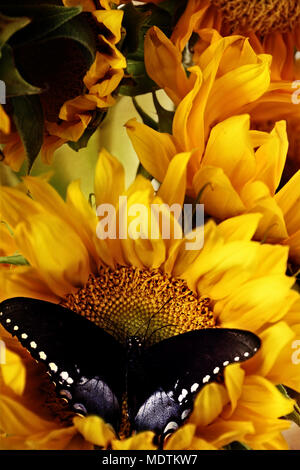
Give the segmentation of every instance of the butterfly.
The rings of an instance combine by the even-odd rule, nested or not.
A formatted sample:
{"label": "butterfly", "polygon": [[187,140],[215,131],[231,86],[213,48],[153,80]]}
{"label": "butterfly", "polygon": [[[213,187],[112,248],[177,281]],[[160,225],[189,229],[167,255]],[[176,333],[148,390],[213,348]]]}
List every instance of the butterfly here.
{"label": "butterfly", "polygon": [[206,384],[222,379],[224,368],[229,364],[240,363],[252,357],[260,348],[260,339],[254,334],[245,330],[222,328],[211,328],[191,331],[165,339],[148,347],[145,346],[145,339],[135,335],[129,336],[125,345],[116,340],[113,336],[86,318],[60,305],[36,299],[17,297],[5,301],[0,304],[0,322],[7,331],[18,339],[35,360],[44,363],[60,397],[66,398],[71,409],[84,415],[96,414],[112,425],[117,434],[121,423],[122,401],[126,395],[129,421],[133,431],[152,430],[160,441],[179,427],[191,413],[196,395]]}

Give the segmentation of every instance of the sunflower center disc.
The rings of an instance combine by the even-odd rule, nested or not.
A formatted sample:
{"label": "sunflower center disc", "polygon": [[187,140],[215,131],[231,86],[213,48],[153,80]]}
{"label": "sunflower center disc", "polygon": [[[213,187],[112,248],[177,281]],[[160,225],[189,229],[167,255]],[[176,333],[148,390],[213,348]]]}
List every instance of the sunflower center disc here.
{"label": "sunflower center disc", "polygon": [[237,31],[248,31],[253,30],[262,36],[270,33],[277,32],[283,33],[293,30],[296,25],[300,23],[300,2],[297,0],[211,0],[211,2],[222,14],[226,29],[230,32]]}
{"label": "sunflower center disc", "polygon": [[212,327],[216,326],[209,297],[199,297],[188,288],[185,281],[181,279],[176,279],[162,273],[158,270],[144,270],[133,267],[118,267],[114,270],[108,267],[100,267],[98,276],[91,276],[86,285],[74,294],[69,294],[62,304],[67,307],[91,320],[114,336],[121,342],[125,343],[127,337],[133,335],[137,332],[142,338],[147,331],[148,345],[166,338],[192,330]]}

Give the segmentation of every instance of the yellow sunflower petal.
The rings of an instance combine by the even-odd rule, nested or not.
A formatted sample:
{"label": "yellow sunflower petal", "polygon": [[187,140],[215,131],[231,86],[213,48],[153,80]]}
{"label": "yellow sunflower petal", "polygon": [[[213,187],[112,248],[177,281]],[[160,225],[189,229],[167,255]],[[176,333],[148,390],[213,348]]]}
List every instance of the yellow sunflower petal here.
{"label": "yellow sunflower petal", "polygon": [[21,266],[16,269],[12,269],[7,271],[0,270],[0,282],[2,290],[0,298],[3,300],[18,296],[36,298],[56,303],[60,300],[60,297],[51,291],[50,287],[41,278],[39,271],[29,266]]}
{"label": "yellow sunflower petal", "polygon": [[227,177],[222,168],[218,168],[211,166],[203,166],[195,175],[193,181],[194,193],[198,194],[201,189],[206,185],[207,185],[202,195],[201,202],[204,204],[206,212],[221,220],[238,215],[244,212],[245,207],[239,195],[233,186],[229,178]]}
{"label": "yellow sunflower petal", "polygon": [[277,188],[280,182],[286,158],[288,147],[288,141],[286,131],[286,124],[284,120],[276,123],[275,127],[270,134],[270,138],[257,150],[255,155],[257,163],[256,170],[256,174],[254,178],[264,182],[270,191],[271,195],[274,195]]}
{"label": "yellow sunflower petal", "polygon": [[261,181],[252,181],[254,182],[249,182],[245,185],[240,193],[241,198],[247,211],[248,212],[264,214],[260,221],[256,234],[257,239],[284,240],[288,235],[284,216],[282,210],[271,195],[268,187]]}
{"label": "yellow sunflower petal", "polygon": [[193,439],[195,434],[196,428],[195,424],[188,424],[183,425],[170,436],[166,441],[164,445],[164,450],[185,450],[190,448]]}
{"label": "yellow sunflower petal", "polygon": [[87,441],[93,444],[101,447],[105,449],[111,442],[115,438],[115,434],[112,429],[110,425],[106,424],[103,419],[97,416],[89,416],[84,418],[80,417],[75,417],[73,420],[74,425],[78,431],[82,434]]}
{"label": "yellow sunflower petal", "polygon": [[153,432],[149,431],[145,431],[137,434],[129,438],[122,440],[112,440],[112,449],[115,450],[156,450],[157,448],[153,443],[154,436],[155,436]]}
{"label": "yellow sunflower petal", "polygon": [[5,359],[5,363],[0,366],[1,370],[1,375],[3,379],[4,384],[10,388],[18,395],[22,395],[26,384],[26,371],[24,365],[20,356],[9,349],[6,348]]}
{"label": "yellow sunflower petal", "polygon": [[[205,153],[201,163],[209,166],[220,167],[231,181],[235,189],[238,190],[255,174],[256,165],[254,153],[249,133],[250,123],[250,115],[242,115],[240,116],[234,116],[214,126],[210,134],[206,147]],[[232,144],[233,140],[235,143],[234,147]]]}
{"label": "yellow sunflower petal", "polygon": [[224,237],[228,241],[251,240],[257,229],[260,220],[262,216],[261,214],[246,214],[239,216],[230,218],[222,222],[218,226],[218,230]]}
{"label": "yellow sunflower petal", "polygon": [[245,442],[246,438],[250,435],[255,433],[255,429],[253,425],[250,421],[235,420],[229,421],[220,418],[206,428],[203,433],[206,439],[207,439],[215,446],[219,449],[235,441]]}
{"label": "yellow sunflower petal", "polygon": [[124,192],[125,186],[125,180],[124,169],[120,162],[116,158],[111,155],[104,149],[102,149],[99,155],[95,173],[95,178],[94,189],[97,206],[101,204],[111,204],[115,207],[117,205],[119,196]]}
{"label": "yellow sunflower petal", "polygon": [[191,87],[190,82],[187,76],[184,68],[182,64],[182,57],[180,52],[176,46],[156,27],[154,26],[147,31],[144,44],[145,54],[145,64],[148,75],[158,84],[160,88],[164,89],[175,104],[178,105],[180,101],[189,91]]}
{"label": "yellow sunflower petal", "polygon": [[275,195],[275,199],[278,205],[282,211],[287,229],[289,234],[291,235],[299,230],[300,226],[300,216],[298,208],[300,200],[300,169],[289,180]]}
{"label": "yellow sunflower petal", "polygon": [[87,250],[80,238],[69,226],[60,219],[50,214],[44,213],[27,219],[26,223],[19,224],[16,230],[15,235],[16,242],[21,252],[33,267],[39,271],[41,277],[44,281],[55,294],[62,296],[85,284],[91,272],[89,257]]}
{"label": "yellow sunflower petal", "polygon": [[183,50],[197,23],[199,22],[210,6],[211,4],[210,0],[190,0],[184,12],[181,16],[174,29],[172,36],[172,40],[181,52]]}
{"label": "yellow sunflower petal", "polygon": [[2,187],[0,191],[1,198],[0,200],[1,220],[5,221],[10,227],[14,230],[18,223],[24,220],[28,217],[32,215],[36,214],[42,211],[42,207],[38,203],[34,201],[23,192],[19,191],[14,188]]}
{"label": "yellow sunflower petal", "polygon": [[93,12],[93,16],[96,18],[99,23],[104,25],[104,27],[108,29],[113,36],[112,43],[118,43],[121,38],[121,30],[122,20],[124,12],[121,10],[113,9],[115,10],[98,10]]}
{"label": "yellow sunflower petal", "polygon": [[10,120],[9,116],[6,113],[2,105],[0,105],[0,132],[2,132],[5,134],[9,134],[11,129]]}
{"label": "yellow sunflower petal", "polygon": [[287,415],[293,411],[294,401],[286,398],[272,383],[263,377],[251,375],[246,377],[245,380],[239,405],[242,408],[247,408],[250,414],[255,414],[269,418],[275,418]]}
{"label": "yellow sunflower petal", "polygon": [[[171,136],[166,133],[160,133],[141,123],[135,119],[131,119],[125,125],[128,134],[134,148],[143,166],[148,172],[160,182],[164,179],[169,163],[174,155],[178,153]],[[157,161],[156,155],[161,156]]]}
{"label": "yellow sunflower petal", "polygon": [[183,205],[185,195],[186,187],[186,182],[187,166],[192,154],[191,152],[187,152],[178,154],[172,159],[170,163],[165,177],[159,189],[157,194],[164,202],[170,206],[174,203],[178,204]]}
{"label": "yellow sunflower petal", "polygon": [[200,391],[195,400],[194,405],[194,409],[189,419],[189,422],[194,424],[198,427],[202,426],[206,426],[213,422],[223,409],[224,405],[228,402],[229,398],[224,386],[216,383],[212,383],[207,385]]}
{"label": "yellow sunflower petal", "polygon": [[239,399],[242,393],[242,390],[245,374],[244,370],[240,366],[239,364],[232,364],[225,368],[225,384],[230,400],[230,407],[224,412],[222,416],[226,418],[230,416],[235,409],[237,405]]}
{"label": "yellow sunflower petal", "polygon": [[41,418],[36,414],[33,413],[14,399],[2,394],[0,397],[0,427],[1,431],[8,435],[15,436],[22,436],[26,437],[35,433],[52,430],[56,428],[56,424],[48,421]]}

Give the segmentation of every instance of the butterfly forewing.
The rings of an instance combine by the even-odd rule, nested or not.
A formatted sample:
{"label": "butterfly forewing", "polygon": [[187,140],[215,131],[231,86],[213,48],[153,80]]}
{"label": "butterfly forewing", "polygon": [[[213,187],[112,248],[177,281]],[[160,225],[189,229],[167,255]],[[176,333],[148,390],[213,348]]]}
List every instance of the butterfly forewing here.
{"label": "butterfly forewing", "polygon": [[11,334],[16,336],[21,343],[30,353],[34,359],[44,362],[52,379],[56,384],[58,393],[68,399],[75,411],[84,413],[98,414],[117,429],[120,418],[120,406],[124,385],[124,348],[109,334],[85,318],[59,305],[39,300],[26,298],[14,298],[3,302],[0,306],[0,322]]}
{"label": "butterfly forewing", "polygon": [[230,364],[243,362],[253,356],[260,346],[260,339],[251,332],[241,330],[214,328],[193,331],[164,340],[145,350],[141,357],[142,367],[147,373],[147,380],[141,383],[135,394],[135,419],[134,426],[136,430],[150,429],[162,435],[171,428],[175,428],[180,425],[192,409],[195,396],[206,383],[219,380],[225,367]]}

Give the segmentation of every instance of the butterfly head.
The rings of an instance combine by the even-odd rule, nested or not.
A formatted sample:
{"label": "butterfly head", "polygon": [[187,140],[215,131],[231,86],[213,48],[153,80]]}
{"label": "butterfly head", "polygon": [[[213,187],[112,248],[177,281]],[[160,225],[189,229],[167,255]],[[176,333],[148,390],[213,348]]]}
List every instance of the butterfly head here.
{"label": "butterfly head", "polygon": [[127,344],[126,344],[128,352],[135,352],[133,351],[139,352],[143,349],[144,345],[144,341],[139,337],[135,335],[131,336],[130,335],[127,339]]}

